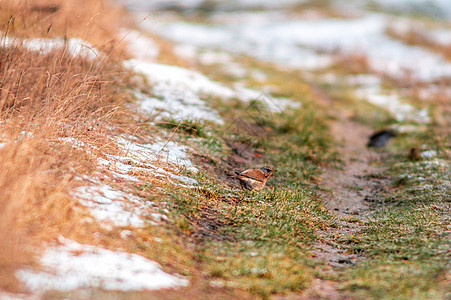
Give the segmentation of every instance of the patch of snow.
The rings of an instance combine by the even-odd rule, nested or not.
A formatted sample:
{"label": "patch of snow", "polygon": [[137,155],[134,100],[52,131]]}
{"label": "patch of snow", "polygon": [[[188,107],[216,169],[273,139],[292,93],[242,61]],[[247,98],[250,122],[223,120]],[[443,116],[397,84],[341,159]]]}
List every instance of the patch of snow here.
{"label": "patch of snow", "polygon": [[288,8],[293,6],[297,4],[301,4],[306,2],[308,0],[280,0],[276,1],[272,0],[234,0],[228,1],[220,2],[218,9],[232,10],[253,9],[275,9]]}
{"label": "patch of snow", "polygon": [[416,132],[420,130],[422,130],[422,128],[418,128],[418,126],[412,125],[397,125],[399,126],[394,126],[396,131],[400,133],[403,133]]}
{"label": "patch of snow", "polygon": [[449,0],[389,0],[372,0],[370,1],[380,6],[384,9],[397,12],[404,13],[414,13],[428,15],[437,17],[441,17],[450,20],[451,18],[451,6]]}
{"label": "patch of snow", "polygon": [[8,293],[0,291],[0,300],[41,300],[41,298],[39,296],[35,295],[12,293]]}
{"label": "patch of snow", "polygon": [[151,213],[150,216],[157,222],[165,221],[169,221],[169,218],[165,215],[157,213]]}
{"label": "patch of snow", "polygon": [[[155,116],[154,120],[157,121],[169,118],[179,121],[186,120],[206,120],[215,122],[219,124],[223,124],[223,121],[216,112],[206,106],[205,102],[190,92],[181,92],[180,97],[175,96],[175,91],[169,91],[167,96],[162,99],[147,96],[141,93],[135,93],[136,97],[140,100],[140,109],[144,112]],[[170,92],[173,95],[169,95]]]}
{"label": "patch of snow", "polygon": [[[137,72],[145,74],[152,85],[154,94],[161,99],[147,96],[141,93],[136,92],[136,96],[141,100],[140,108],[147,113],[159,113],[156,119],[160,119],[164,117],[170,117],[177,120],[190,119],[201,119],[213,121],[222,125],[223,122],[219,115],[207,106],[206,102],[199,97],[205,98],[209,96],[214,96],[224,98],[236,98],[246,102],[257,98],[262,93],[254,90],[239,88],[232,89],[210,80],[205,76],[196,72],[176,66],[165,65],[134,60],[130,60],[123,63],[128,67]],[[271,102],[278,103],[279,107],[297,106],[296,102],[291,102],[286,99],[273,98]]]}
{"label": "patch of snow", "polygon": [[382,82],[381,78],[379,76],[371,74],[360,74],[356,75],[346,76],[346,83],[347,83],[354,86],[380,86]]}
{"label": "patch of snow", "polygon": [[287,8],[297,4],[306,2],[306,0],[281,0],[277,1],[269,0],[237,0],[223,1],[215,0],[211,1],[199,0],[155,0],[151,1],[139,0],[122,0],[121,3],[125,4],[129,10],[144,10],[142,9],[153,10],[173,9],[180,10],[191,10],[200,8],[204,5],[213,4],[217,10],[232,10],[255,9],[276,9]]}
{"label": "patch of snow", "polygon": [[78,200],[80,204],[88,208],[89,208],[91,215],[107,227],[109,222],[116,226],[127,226],[140,227],[144,226],[144,222],[141,218],[140,215],[144,214],[147,208],[137,197],[114,189],[107,185],[102,185],[97,185],[83,186],[76,189],[71,195]]}
{"label": "patch of snow", "polygon": [[192,45],[184,44],[177,44],[179,45],[174,45],[172,50],[177,56],[183,58],[187,60],[192,60],[197,59],[197,58],[199,54],[198,48]]}
{"label": "patch of snow", "polygon": [[437,152],[434,150],[429,150],[425,151],[422,151],[420,155],[421,155],[422,158],[432,158],[436,156],[437,156]]}
{"label": "patch of snow", "polygon": [[405,121],[413,121],[419,123],[430,123],[430,118],[427,109],[423,109],[419,110],[414,107],[410,104],[402,103],[399,96],[393,93],[385,93],[379,88],[381,87],[368,87],[358,88],[355,93],[357,97],[364,99],[369,102],[375,105],[385,109],[391,113],[396,120],[400,122]]}
{"label": "patch of snow", "polygon": [[[336,74],[332,73],[326,73],[319,76],[317,80],[321,81],[322,83],[331,84],[337,84],[335,83],[339,82],[339,78]],[[311,79],[310,76],[306,76],[310,79],[315,80],[313,77]]]}
{"label": "patch of snow", "polygon": [[431,160],[423,161],[417,163],[418,166],[425,169],[433,169],[439,167],[449,167],[449,163],[443,160],[435,158],[436,159]]}
{"label": "patch of snow", "polygon": [[390,24],[390,29],[394,30],[397,34],[408,34],[412,31],[420,34],[426,38],[436,43],[446,46],[451,45],[451,30],[443,28],[433,29],[428,29],[416,22],[410,19],[397,19]]}
{"label": "patch of snow", "polygon": [[422,87],[418,89],[418,96],[423,100],[428,100],[438,98],[436,97],[451,99],[451,87],[445,86],[429,85],[426,87]]}
{"label": "patch of snow", "polygon": [[122,239],[126,239],[132,235],[132,231],[128,230],[123,230],[120,232],[120,236]]}
{"label": "patch of snow", "polygon": [[146,112],[151,113],[155,113],[155,109],[165,110],[169,116],[175,119],[201,119],[213,121],[221,124],[223,122],[217,113],[207,106],[207,102],[201,99],[199,95],[211,95],[221,97],[233,97],[233,91],[221,85],[210,80],[202,74],[175,66],[165,65],[135,60],[129,60],[124,62],[125,66],[139,73],[143,73],[147,77],[153,88],[152,89],[153,94],[160,98],[147,97],[137,92],[137,97],[142,100],[141,108]]}
{"label": "patch of snow", "polygon": [[124,40],[127,44],[127,48],[130,53],[133,57],[137,59],[151,61],[155,61],[159,54],[160,50],[158,46],[152,38],[144,36],[143,34],[136,30],[132,30],[127,32],[123,31],[122,34],[124,36]]}
{"label": "patch of snow", "polygon": [[451,46],[451,30],[443,29],[438,29],[436,30],[432,30],[428,32],[428,37],[432,39],[434,41],[442,45],[447,46]]}
{"label": "patch of snow", "polygon": [[187,9],[192,9],[196,8],[204,2],[204,0],[155,0],[151,1],[141,0],[121,0],[120,2],[125,5],[127,9],[139,11],[146,10],[152,11],[153,10],[159,10],[171,8],[177,8],[182,10]]}
{"label": "patch of snow", "polygon": [[[270,12],[238,13],[218,14],[211,19],[216,25],[205,25],[171,21],[145,22],[141,25],[143,29],[160,34],[177,42],[204,48],[225,50],[234,53],[243,53],[258,58],[294,68],[311,69],[326,67],[333,61],[333,54],[338,51],[345,54],[362,54],[367,58],[370,65],[374,70],[386,73],[392,76],[400,77],[411,74],[420,80],[428,81],[451,75],[451,63],[447,62],[442,56],[419,47],[410,46],[386,36],[385,31],[389,19],[385,16],[374,14],[359,18],[351,19],[335,19],[305,20],[291,19],[285,14]],[[325,51],[331,54],[320,54]]]}
{"label": "patch of snow", "polygon": [[219,63],[224,64],[228,64],[232,62],[232,58],[230,54],[224,52],[212,51],[205,51],[200,53],[198,57],[201,63],[206,64],[215,64]]}
{"label": "patch of snow", "polygon": [[181,67],[161,64],[144,62],[132,59],[124,62],[125,66],[130,68],[137,72],[145,74],[150,82],[157,85],[154,89],[157,95],[163,96],[166,94],[168,89],[189,90],[195,93],[225,97],[233,97],[233,92],[229,88],[225,87],[218,83],[212,81],[202,74]]}
{"label": "patch of snow", "polygon": [[[199,47],[214,49],[220,49],[234,53],[239,53],[249,55],[256,58],[274,62],[287,66],[305,69],[315,69],[329,66],[333,59],[328,55],[320,54],[313,50],[304,47],[294,39],[287,39],[277,33],[271,33],[271,26],[277,26],[280,18],[273,19],[269,14],[264,19],[267,23],[260,24],[253,22],[253,19],[245,18],[241,18],[230,25],[225,25],[207,26],[182,22],[172,22],[164,24],[163,22],[143,23],[141,28],[164,36],[180,43],[192,45]],[[290,27],[285,29],[289,31]]]}
{"label": "patch of snow", "polygon": [[66,291],[89,288],[99,288],[107,290],[128,291],[154,290],[168,288],[176,288],[189,285],[187,280],[164,272],[158,263],[147,259],[142,256],[125,252],[107,250],[102,248],[89,245],[85,245],[66,239],[61,239],[63,245],[47,248],[40,260],[43,270],[39,271],[28,269],[23,269],[16,272],[16,277],[24,283],[28,289],[38,294],[51,290]]}
{"label": "patch of snow", "polygon": [[187,155],[187,147],[171,141],[158,141],[152,144],[138,144],[124,138],[120,137],[117,140],[118,144],[122,146],[127,152],[127,157],[143,162],[151,162],[157,160],[165,160],[170,163],[186,169],[193,172],[197,172],[198,170],[189,159]]}
{"label": "patch of snow", "polygon": [[[197,169],[190,161],[186,154],[187,148],[172,142],[163,142],[159,141],[154,144],[140,144],[133,141],[133,136],[123,136],[118,138],[117,142],[122,148],[125,153],[125,156],[113,155],[106,155],[107,159],[101,158],[97,158],[98,166],[109,171],[114,178],[130,181],[140,181],[139,175],[143,174],[147,174],[168,183],[183,187],[192,188],[199,184],[196,180],[183,175],[177,175],[181,169],[186,169],[197,173]],[[166,170],[157,166],[166,161],[168,164]]]}
{"label": "patch of snow", "polygon": [[77,38],[72,38],[68,40],[65,40],[61,38],[47,39],[40,38],[30,39],[22,39],[6,37],[3,37],[0,42],[0,46],[9,46],[20,45],[32,51],[36,51],[42,54],[46,54],[54,50],[59,48],[63,48],[67,50],[67,52],[73,56],[81,56],[86,58],[92,60],[98,57],[100,53],[96,48],[89,43],[81,39]]}

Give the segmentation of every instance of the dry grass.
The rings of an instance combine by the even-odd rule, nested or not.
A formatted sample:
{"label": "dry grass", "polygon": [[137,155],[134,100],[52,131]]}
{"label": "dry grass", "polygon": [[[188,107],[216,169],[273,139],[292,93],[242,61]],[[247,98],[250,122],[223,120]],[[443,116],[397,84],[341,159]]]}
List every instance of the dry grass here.
{"label": "dry grass", "polygon": [[[94,157],[103,153],[118,153],[117,146],[112,141],[115,134],[135,131],[137,124],[130,121],[132,116],[123,108],[125,103],[132,100],[132,96],[125,92],[130,78],[129,73],[120,67],[114,55],[106,56],[101,60],[91,61],[85,58],[70,56],[64,48],[53,50],[46,54],[28,50],[21,46],[10,46],[0,45],[0,143],[4,143],[0,149],[0,238],[0,289],[17,291],[17,282],[13,272],[24,265],[32,265],[35,257],[46,241],[54,240],[59,234],[70,238],[84,236],[88,241],[96,225],[83,222],[87,214],[70,196],[69,192],[78,184],[76,176],[94,173],[96,165]],[[61,34],[68,37],[79,36],[92,42],[113,41],[114,32],[119,26],[119,21],[113,18],[120,10],[110,10],[104,15],[98,12],[100,8],[107,10],[100,1],[56,1],[57,11],[37,10],[32,1],[1,1],[0,18],[7,26],[0,30],[15,37],[55,36]],[[60,138],[71,138],[90,146],[89,151],[80,150],[61,142]],[[50,31],[44,28],[51,24]],[[81,23],[87,26],[76,26]]]}
{"label": "dry grass", "polygon": [[1,0],[0,6],[0,32],[19,37],[25,38],[46,37],[50,38],[57,37],[78,37],[87,40],[97,47],[109,51],[114,49],[118,54],[121,50],[118,46],[117,33],[122,25],[122,20],[123,10],[108,4],[108,1],[100,0],[46,0],[42,1],[38,0]]}
{"label": "dry grass", "polygon": [[[16,270],[25,266],[38,266],[36,259],[45,248],[46,242],[55,241],[60,235],[79,242],[96,245],[109,249],[132,251],[153,258],[158,254],[158,247],[136,249],[136,241],[119,238],[120,228],[108,231],[95,222],[86,222],[86,217],[90,217],[90,212],[71,197],[71,191],[83,184],[80,175],[86,175],[90,178],[102,178],[102,182],[114,188],[149,199],[156,186],[167,184],[141,166],[129,174],[140,180],[140,184],[115,181],[109,169],[98,170],[97,157],[106,158],[105,154],[123,154],[116,143],[116,137],[123,133],[143,137],[143,117],[127,109],[134,100],[130,87],[139,89],[143,83],[139,77],[133,77],[130,71],[123,69],[120,63],[123,53],[115,38],[120,25],[120,10],[101,5],[102,1],[58,1],[55,8],[42,7],[38,10],[33,1],[23,2],[5,1],[0,3],[3,36],[18,40],[15,46],[5,45],[0,37],[0,144],[0,236],[2,242],[0,248],[0,290],[16,292],[22,290],[14,275]],[[46,53],[29,50],[21,44],[22,38],[55,37],[80,37],[99,47],[103,53],[94,60],[79,56],[71,56],[64,46]],[[134,234],[147,241],[155,234],[154,230],[130,228]],[[171,171],[172,167],[162,164],[158,167]]]}

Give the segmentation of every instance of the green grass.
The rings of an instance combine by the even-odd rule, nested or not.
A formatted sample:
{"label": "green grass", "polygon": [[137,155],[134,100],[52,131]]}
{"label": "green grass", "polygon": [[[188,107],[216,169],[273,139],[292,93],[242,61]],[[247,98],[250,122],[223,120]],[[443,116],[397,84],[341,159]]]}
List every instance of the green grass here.
{"label": "green grass", "polygon": [[[388,156],[380,164],[389,168],[382,174],[370,174],[367,178],[389,178],[394,179],[388,193],[378,195],[382,202],[372,203],[373,214],[366,222],[356,217],[342,219],[348,223],[355,223],[362,229],[352,235],[339,237],[335,242],[352,253],[361,253],[367,260],[337,275],[326,275],[327,267],[309,257],[308,248],[320,239],[317,233],[339,225],[322,206],[316,185],[323,166],[334,166],[338,160],[333,141],[326,124],[329,120],[328,109],[342,109],[352,112],[354,120],[374,129],[397,123],[390,114],[353,96],[351,88],[343,88],[340,84],[320,87],[333,100],[330,108],[319,107],[317,96],[299,72],[281,71],[267,64],[262,64],[241,56],[242,63],[249,69],[257,69],[266,75],[265,85],[276,86],[271,97],[286,97],[301,103],[301,107],[288,109],[281,114],[268,111],[265,103],[257,99],[246,104],[236,99],[208,99],[209,103],[223,118],[224,124],[219,126],[191,121],[177,122],[173,120],[159,126],[179,132],[176,136],[205,157],[208,167],[194,175],[202,187],[197,189],[180,189],[170,186],[165,192],[171,212],[169,230],[177,233],[177,239],[161,246],[162,261],[168,261],[167,252],[174,256],[174,261],[190,261],[188,269],[181,264],[174,270],[192,278],[201,275],[201,281],[212,285],[238,290],[265,298],[275,294],[287,294],[301,291],[310,285],[313,278],[329,277],[340,282],[342,288],[363,299],[439,299],[444,297],[445,275],[447,271],[449,240],[445,233],[449,228],[449,221],[444,220],[444,202],[449,196],[449,170],[443,166],[448,161],[444,154],[446,143],[437,144],[432,133],[402,134],[387,146]],[[223,181],[226,173],[231,174],[234,168],[257,167],[262,165],[272,165],[279,171],[269,179],[266,189],[260,192],[240,191]],[[420,145],[438,151],[440,164],[434,160],[408,161],[408,149]],[[242,155],[232,148],[233,144],[245,145],[249,150],[246,157],[234,160],[234,156]],[[232,80],[224,74],[215,72],[216,80],[226,82]],[[246,84],[258,89],[260,83],[248,78]],[[347,189],[358,190],[362,188],[350,185]],[[205,65],[203,71],[209,71]]]}
{"label": "green grass", "polygon": [[174,130],[193,136],[201,137],[205,137],[205,130],[204,132],[205,125],[202,121],[198,120],[193,120],[189,119],[183,120],[178,120],[171,118],[164,120],[157,123],[157,125],[163,128]]}
{"label": "green grass", "polygon": [[312,243],[318,240],[317,232],[334,224],[334,220],[322,206],[321,199],[316,194],[315,180],[321,173],[320,167],[334,163],[335,155],[324,117],[318,110],[306,85],[299,84],[303,79],[294,73],[272,72],[268,68],[269,80],[286,89],[277,94],[302,102],[302,107],[289,109],[282,113],[268,111],[266,105],[257,99],[251,103],[229,100],[225,103],[220,99],[210,99],[210,103],[221,115],[226,124],[216,127],[206,125],[202,129],[208,133],[205,138],[184,140],[210,159],[209,165],[217,166],[217,170],[228,168],[227,162],[238,155],[229,145],[234,144],[246,145],[250,149],[251,158],[240,167],[272,165],[279,171],[268,180],[267,188],[260,192],[243,191],[232,187],[217,179],[218,175],[201,171],[195,177],[203,188],[197,189],[175,189],[171,187],[166,193],[173,212],[170,218],[175,220],[172,226],[194,250],[191,257],[210,283],[240,289],[263,298],[275,293],[282,294],[304,290],[315,276],[314,261],[309,257],[308,250]]}
{"label": "green grass", "polygon": [[[402,133],[385,148],[378,151],[386,153],[378,165],[386,170],[381,173],[366,175],[370,179],[390,179],[391,183],[377,195],[378,201],[370,203],[373,213],[366,221],[360,220],[360,230],[350,235],[340,237],[337,242],[351,252],[363,255],[366,259],[337,278],[342,283],[342,288],[349,291],[358,299],[448,299],[451,288],[449,282],[451,258],[449,252],[451,246],[449,208],[449,199],[451,199],[451,176],[446,137],[441,136],[433,120],[432,124],[419,126],[415,132]],[[334,100],[337,106],[353,114],[353,120],[374,129],[399,124],[389,113],[364,101],[355,98],[352,87],[343,87],[343,83],[321,84],[321,90]],[[438,153],[436,157],[413,161],[409,160],[408,155],[411,147],[416,147],[422,150],[434,150]],[[347,67],[337,65],[333,73],[345,75],[350,71]],[[384,81],[390,90],[400,88]],[[353,185],[345,188],[359,190]]]}
{"label": "green grass", "polygon": [[[320,201],[302,188],[285,189],[269,189],[259,193],[229,189],[199,174],[197,178],[210,193],[200,190],[179,190],[180,194],[172,194],[178,220],[182,216],[183,222],[176,221],[179,231],[191,236],[202,235],[201,242],[195,241],[197,257],[202,270],[208,274],[208,278],[225,286],[242,289],[265,298],[274,293],[284,293],[301,290],[308,286],[313,276],[313,270],[306,254],[307,247],[317,239],[316,231],[326,226],[331,220],[326,210],[322,208]],[[238,202],[224,200],[235,198]]]}
{"label": "green grass", "polygon": [[[348,272],[344,287],[365,298],[380,299],[445,299],[446,289],[451,288],[446,278],[450,273],[450,258],[449,250],[451,246],[449,210],[446,208],[451,198],[451,181],[449,169],[449,161],[444,152],[439,152],[441,147],[434,142],[432,134],[417,133],[400,137],[393,145],[392,152],[387,159],[388,170],[380,176],[390,176],[393,180],[391,191],[380,195],[383,200],[375,205],[376,211],[360,231],[352,236],[341,237],[341,242],[347,245],[350,251],[363,254],[371,259]],[[414,162],[408,160],[406,146],[420,142],[429,149],[436,148],[439,156]]]}

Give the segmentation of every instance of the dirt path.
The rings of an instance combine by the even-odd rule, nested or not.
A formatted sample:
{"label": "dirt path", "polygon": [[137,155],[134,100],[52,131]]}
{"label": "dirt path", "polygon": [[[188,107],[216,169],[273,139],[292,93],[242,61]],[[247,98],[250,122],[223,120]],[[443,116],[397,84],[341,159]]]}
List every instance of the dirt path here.
{"label": "dirt path", "polygon": [[312,89],[320,101],[320,105],[329,108],[328,112],[333,120],[330,125],[331,134],[335,139],[337,143],[342,162],[340,169],[332,168],[325,168],[323,171],[322,181],[320,187],[324,190],[323,197],[325,203],[325,207],[331,211],[336,217],[356,216],[363,220],[372,212],[366,200],[371,199],[378,190],[384,189],[388,182],[388,179],[376,178],[370,175],[379,174],[382,170],[379,163],[384,157],[383,152],[367,148],[368,137],[372,134],[373,129],[353,120],[351,112],[345,110],[338,106],[336,102],[325,94],[316,86],[312,84]]}
{"label": "dirt path", "polygon": [[339,217],[348,216],[358,216],[364,220],[371,211],[366,200],[371,199],[376,191],[384,187],[386,180],[372,177],[371,174],[377,174],[381,172],[381,168],[378,164],[384,155],[366,147],[367,141],[372,132],[370,129],[341,115],[341,118],[336,120],[331,127],[332,134],[340,144],[339,149],[343,161],[342,170],[329,168],[324,170],[321,187],[329,192],[324,194],[325,200],[325,206],[335,215]]}
{"label": "dirt path", "polygon": [[[389,179],[377,178],[370,175],[379,173],[383,170],[378,163],[383,157],[383,153],[367,148],[366,143],[373,130],[353,120],[349,112],[337,107],[337,103],[326,95],[317,87],[312,84],[312,88],[322,105],[329,107],[329,114],[333,120],[330,125],[332,135],[339,145],[338,150],[341,156],[342,163],[339,169],[333,168],[324,168],[322,178],[321,187],[325,207],[337,218],[338,228],[330,228],[326,231],[319,234],[322,240],[314,245],[313,254],[316,258],[325,262],[329,272],[336,275],[350,267],[355,265],[364,258],[359,255],[349,253],[336,242],[338,238],[355,233],[362,228],[361,221],[365,221],[373,211],[368,200],[377,197],[378,191],[386,188]],[[332,281],[318,279],[299,299],[352,299],[349,295],[339,290],[337,284]]]}

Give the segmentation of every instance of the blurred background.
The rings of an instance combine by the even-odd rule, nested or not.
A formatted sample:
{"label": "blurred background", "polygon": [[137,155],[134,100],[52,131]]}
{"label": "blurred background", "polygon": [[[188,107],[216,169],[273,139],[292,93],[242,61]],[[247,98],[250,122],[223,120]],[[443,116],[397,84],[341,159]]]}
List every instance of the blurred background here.
{"label": "blurred background", "polygon": [[210,0],[170,1],[155,1],[121,0],[126,8],[133,12],[142,30],[153,33],[185,46],[185,50],[192,52],[201,49],[215,49],[246,55],[283,66],[311,70],[328,67],[335,61],[337,55],[358,57],[361,64],[366,64],[372,71],[403,80],[435,81],[451,77],[451,23],[451,6],[448,0],[417,0],[413,1],[375,0],[355,1],[331,0],[327,1],[291,0],[272,1],[256,0],[214,1]]}
{"label": "blurred background", "polygon": [[157,36],[172,44],[171,51],[178,57],[191,62],[218,67],[212,73],[223,71],[235,79],[247,79],[250,73],[238,64],[248,58],[272,64],[280,68],[301,71],[305,79],[327,86],[352,86],[357,97],[388,110],[398,122],[410,121],[424,123],[430,121],[426,109],[417,110],[406,103],[425,108],[433,101],[441,106],[443,111],[447,112],[440,122],[443,127],[450,125],[446,120],[450,110],[451,88],[451,3],[447,0],[282,0],[278,1],[254,0],[214,1],[210,0],[170,1],[155,1],[122,0],[122,4],[131,12],[140,31]]}

